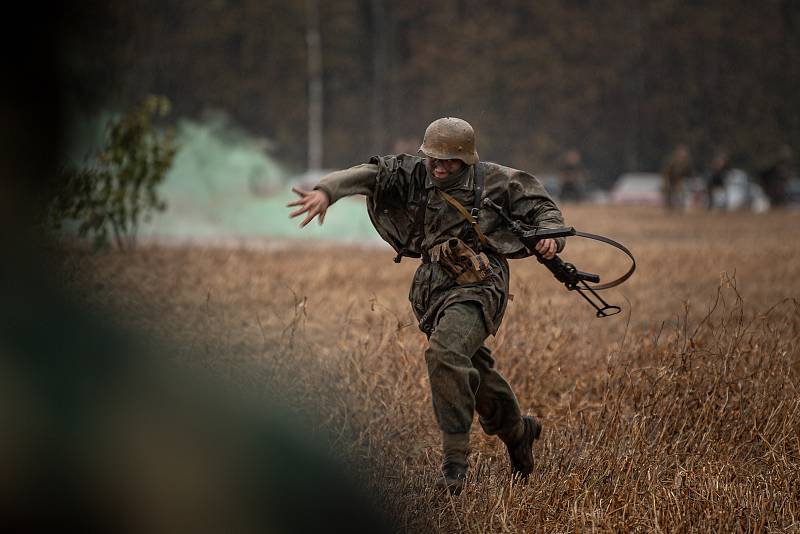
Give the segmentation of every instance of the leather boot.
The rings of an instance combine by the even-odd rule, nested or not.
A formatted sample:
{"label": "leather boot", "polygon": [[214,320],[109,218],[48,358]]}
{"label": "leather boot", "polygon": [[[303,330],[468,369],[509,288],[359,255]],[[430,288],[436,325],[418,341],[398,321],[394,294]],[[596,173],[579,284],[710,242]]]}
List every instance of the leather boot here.
{"label": "leather boot", "polygon": [[456,495],[460,494],[463,489],[465,483],[467,471],[467,459],[469,439],[469,433],[457,434],[451,434],[443,433],[443,462],[441,471],[441,475],[436,482],[436,488],[442,492],[447,491],[451,494]]}
{"label": "leather boot", "polygon": [[534,441],[539,438],[541,431],[541,425],[536,419],[531,416],[523,416],[521,420],[514,428],[507,432],[499,434],[500,439],[505,443],[507,447],[512,470],[512,476],[517,476],[525,480],[532,471],[534,462],[532,448]]}

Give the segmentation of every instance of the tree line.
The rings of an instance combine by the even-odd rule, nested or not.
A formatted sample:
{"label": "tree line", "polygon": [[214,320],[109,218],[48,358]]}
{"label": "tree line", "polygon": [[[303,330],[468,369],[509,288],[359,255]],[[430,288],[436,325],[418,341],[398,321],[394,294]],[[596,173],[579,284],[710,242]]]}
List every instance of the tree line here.
{"label": "tree line", "polygon": [[87,2],[74,6],[63,31],[66,101],[75,109],[128,108],[146,94],[164,94],[174,103],[173,117],[201,115],[204,109],[224,109],[249,131],[274,140],[279,159],[302,169],[308,160],[309,112],[309,9],[318,10],[321,55],[323,167],[336,168],[360,162],[372,154],[416,149],[426,125],[437,117],[451,115],[465,118],[476,127],[481,158],[541,172],[554,169],[564,149],[578,148],[596,181],[606,182],[624,170],[659,170],[667,153],[679,142],[691,147],[701,168],[717,146],[725,146],[737,165],[752,169],[764,164],[782,144],[800,148],[800,3],[789,0],[744,1],[530,0],[408,2],[397,0],[219,0],[207,2],[138,0],[124,3]]}

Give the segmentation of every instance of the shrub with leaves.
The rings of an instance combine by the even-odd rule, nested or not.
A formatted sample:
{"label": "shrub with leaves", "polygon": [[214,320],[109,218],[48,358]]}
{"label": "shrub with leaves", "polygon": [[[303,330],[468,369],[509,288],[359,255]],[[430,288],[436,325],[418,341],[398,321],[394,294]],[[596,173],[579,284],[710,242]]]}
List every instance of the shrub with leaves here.
{"label": "shrub with leaves", "polygon": [[51,202],[48,216],[51,224],[58,229],[65,222],[71,220],[77,222],[80,237],[91,236],[96,247],[108,246],[112,235],[115,244],[121,251],[134,249],[140,221],[149,219],[153,211],[163,211],[167,205],[158,197],[157,187],[164,179],[177,151],[173,130],[158,130],[153,123],[170,112],[170,102],[166,97],[149,95],[135,109],[110,121],[106,127],[104,147],[82,168],[65,168],[57,190]]}

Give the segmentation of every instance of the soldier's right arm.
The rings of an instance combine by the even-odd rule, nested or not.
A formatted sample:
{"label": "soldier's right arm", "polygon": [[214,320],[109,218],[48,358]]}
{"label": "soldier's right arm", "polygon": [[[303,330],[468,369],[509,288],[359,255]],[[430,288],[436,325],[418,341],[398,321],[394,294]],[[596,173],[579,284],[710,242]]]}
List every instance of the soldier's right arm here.
{"label": "soldier's right arm", "polygon": [[328,207],[339,199],[348,196],[359,194],[370,196],[373,194],[379,169],[376,164],[363,164],[348,169],[331,173],[322,178],[319,184],[315,186],[313,191],[306,191],[295,187],[291,189],[300,197],[296,200],[288,203],[286,207],[299,207],[294,211],[290,213],[290,217],[296,217],[302,214],[306,214],[305,219],[300,224],[301,228],[317,217],[318,223],[323,224]]}
{"label": "soldier's right arm", "polygon": [[313,188],[316,190],[321,190],[327,194],[331,204],[344,197],[360,194],[370,196],[373,194],[379,169],[377,164],[367,163],[352,167],[348,169],[333,172],[322,178],[318,185]]}

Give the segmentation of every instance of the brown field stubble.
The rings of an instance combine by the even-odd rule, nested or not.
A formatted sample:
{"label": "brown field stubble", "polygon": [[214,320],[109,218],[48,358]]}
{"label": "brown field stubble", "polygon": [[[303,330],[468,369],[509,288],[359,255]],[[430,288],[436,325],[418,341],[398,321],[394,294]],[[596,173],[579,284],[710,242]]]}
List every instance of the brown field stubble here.
{"label": "brown field stubble", "polygon": [[[619,239],[635,252],[640,268],[628,283],[603,295],[624,309],[616,318],[598,319],[581,299],[560,286],[532,260],[511,261],[513,301],[498,335],[489,341],[500,369],[515,389],[523,410],[544,420],[544,433],[535,450],[537,469],[526,485],[511,485],[503,446],[474,425],[469,486],[459,498],[440,498],[430,489],[439,463],[439,438],[432,413],[423,356],[425,337],[417,329],[406,298],[416,261],[393,264],[390,250],[331,246],[268,250],[229,248],[145,248],[132,255],[71,253],[66,260],[71,281],[88,301],[112,307],[125,324],[173,340],[181,354],[248,389],[276,381],[289,401],[321,410],[320,427],[328,432],[337,451],[366,467],[362,475],[388,505],[399,529],[413,531],[515,532],[632,531],[800,531],[800,258],[798,213],[691,214],[669,217],[657,210],[569,207],[564,211],[570,225]],[[625,258],[612,249],[572,239],[562,257],[587,270],[614,276],[624,269]]]}

